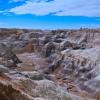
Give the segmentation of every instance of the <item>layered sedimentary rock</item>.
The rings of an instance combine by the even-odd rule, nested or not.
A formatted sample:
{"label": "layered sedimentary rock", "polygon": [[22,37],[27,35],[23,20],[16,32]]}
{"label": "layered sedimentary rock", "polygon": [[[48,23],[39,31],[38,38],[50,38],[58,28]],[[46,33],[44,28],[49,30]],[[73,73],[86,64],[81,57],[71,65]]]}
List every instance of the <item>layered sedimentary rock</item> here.
{"label": "layered sedimentary rock", "polygon": [[95,99],[99,100],[100,98],[100,40],[100,30],[98,29],[93,30],[91,29],[69,30],[52,30],[54,31],[47,30],[41,31],[43,30],[35,30],[15,29],[0,29],[0,99],[5,100],[60,100],[90,100]]}

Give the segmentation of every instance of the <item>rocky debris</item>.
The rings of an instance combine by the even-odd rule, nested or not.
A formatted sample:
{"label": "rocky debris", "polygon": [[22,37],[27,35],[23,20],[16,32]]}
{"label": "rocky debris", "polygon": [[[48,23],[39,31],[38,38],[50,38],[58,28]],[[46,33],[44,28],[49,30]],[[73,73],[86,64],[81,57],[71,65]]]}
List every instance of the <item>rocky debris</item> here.
{"label": "rocky debris", "polygon": [[37,100],[92,100],[92,98],[99,100],[100,96],[100,82],[99,78],[100,74],[100,42],[99,44],[100,36],[100,30],[98,29],[93,30],[88,29],[72,30],[50,30],[52,31],[44,30],[45,31],[39,30],[35,30],[15,29],[0,29],[0,73],[4,73],[0,75],[0,98],[3,100]]}
{"label": "rocky debris", "polygon": [[[4,43],[0,43],[0,56],[6,59],[13,59],[16,61],[17,59],[15,55],[11,50],[11,49],[7,47]],[[14,59],[14,58],[15,58],[16,59]]]}
{"label": "rocky debris", "polygon": [[68,93],[66,89],[64,88],[63,88],[57,84],[52,81],[44,79],[42,80],[31,80],[27,78],[17,78],[19,77],[11,78],[10,76],[10,80],[8,80],[0,76],[0,96],[2,100],[9,100],[7,99],[12,100],[43,100],[41,99],[46,100],[61,100],[59,99],[66,100],[85,100],[82,97],[73,95],[73,94]]}
{"label": "rocky debris", "polygon": [[34,100],[32,97],[20,90],[16,87],[14,87],[11,83],[6,81],[7,80],[3,81],[0,80],[0,99],[3,100]]}
{"label": "rocky debris", "polygon": [[[83,99],[78,96],[76,96],[67,92],[67,91],[63,89],[58,85],[51,81],[47,80],[33,81],[31,84],[31,80],[29,84],[28,80],[22,80],[19,82],[24,83],[24,86],[28,88],[29,91],[26,90],[26,92],[28,92],[32,91],[33,93],[34,94],[30,94],[34,97],[42,98],[48,100],[46,99],[51,100],[57,100],[61,99],[66,100],[79,100]],[[31,88],[27,87],[30,83],[31,87],[29,87]]]}
{"label": "rocky debris", "polygon": [[44,79],[43,75],[38,72],[34,71],[30,71],[32,72],[21,72],[21,74],[33,80],[43,80]]}
{"label": "rocky debris", "polygon": [[99,76],[95,77],[95,78],[88,81],[83,84],[88,87],[94,91],[100,91],[100,76]]}
{"label": "rocky debris", "polygon": [[94,96],[95,99],[96,97],[96,100],[100,100],[100,91],[97,91]]}
{"label": "rocky debris", "polygon": [[17,64],[22,62],[18,59],[18,58],[12,51],[8,50],[7,50],[3,56],[3,64],[8,67],[10,68],[11,67],[17,67]]}
{"label": "rocky debris", "polygon": [[76,50],[79,49],[85,49],[86,47],[86,43],[82,42],[84,43],[77,44],[79,43],[75,43],[68,41],[64,40],[64,41],[60,43],[60,50],[62,51],[68,49]]}
{"label": "rocky debris", "polygon": [[53,73],[56,69],[60,67],[62,63],[63,57],[61,54],[55,54],[57,53],[53,54],[48,58],[48,62],[50,63],[47,69],[46,69],[44,73],[48,73],[46,74],[50,73]]}
{"label": "rocky debris", "polygon": [[9,71],[9,69],[3,65],[0,65],[0,73],[8,73]]}
{"label": "rocky debris", "polygon": [[0,55],[2,58],[2,64],[6,65],[5,66],[10,68],[11,67],[16,67],[18,63],[22,63],[21,62],[18,58],[12,51],[12,50],[5,45],[6,44],[1,43],[0,46]]}
{"label": "rocky debris", "polygon": [[14,68],[18,66],[13,62],[15,61],[12,60],[6,60],[8,61],[3,61],[3,63],[6,67],[10,68]]}
{"label": "rocky debris", "polygon": [[52,36],[50,35],[46,35],[43,40],[43,44],[47,44],[47,43],[52,41]]}
{"label": "rocky debris", "polygon": [[63,41],[61,44],[60,48],[62,49],[60,50],[66,50],[68,48],[72,48],[73,47],[73,43],[72,43],[68,41]]}
{"label": "rocky debris", "polygon": [[9,47],[13,49],[11,50],[15,52],[16,50],[16,52],[23,48],[24,47],[28,44],[28,41],[24,41],[18,40],[20,41],[17,40],[15,41],[11,42],[13,41],[8,41],[7,44],[8,48]]}
{"label": "rocky debris", "polygon": [[44,47],[42,51],[42,55],[45,57],[49,57],[53,52],[54,54],[55,48],[55,47],[54,43],[50,42],[48,43],[44,46]]}
{"label": "rocky debris", "polygon": [[43,36],[44,35],[40,32],[30,32],[28,33],[24,33],[20,35],[19,39],[21,40],[25,40],[26,41],[31,39],[32,38],[38,38]]}
{"label": "rocky debris", "polygon": [[[36,82],[38,85],[39,86],[35,88],[38,90],[40,91],[38,91],[41,95],[42,96],[47,99],[50,100],[48,99],[53,100],[57,100],[55,99],[60,100],[58,99],[67,100],[79,100],[83,99],[81,98],[77,96],[77,97],[68,93],[65,89],[62,88],[58,85],[51,81],[47,80],[42,80],[38,82]],[[45,95],[46,94],[48,95]]]}

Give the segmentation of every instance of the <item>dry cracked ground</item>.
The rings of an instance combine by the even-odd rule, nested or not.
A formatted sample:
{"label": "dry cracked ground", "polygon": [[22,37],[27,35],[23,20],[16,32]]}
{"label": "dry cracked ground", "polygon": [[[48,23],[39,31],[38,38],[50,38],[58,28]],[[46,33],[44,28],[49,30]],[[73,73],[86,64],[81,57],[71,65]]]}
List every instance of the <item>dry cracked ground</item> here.
{"label": "dry cracked ground", "polygon": [[6,29],[2,28],[1,30],[0,28],[0,100],[100,100],[100,29],[90,29],[68,30],[38,30],[16,29]]}

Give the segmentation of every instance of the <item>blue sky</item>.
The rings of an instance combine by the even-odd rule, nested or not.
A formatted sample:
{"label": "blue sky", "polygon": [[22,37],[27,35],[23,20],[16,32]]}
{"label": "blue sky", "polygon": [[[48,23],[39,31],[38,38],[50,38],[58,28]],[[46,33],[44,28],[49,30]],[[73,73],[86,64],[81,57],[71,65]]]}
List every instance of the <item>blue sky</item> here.
{"label": "blue sky", "polygon": [[100,28],[100,0],[63,0],[0,0],[0,27],[15,28],[22,28],[39,29],[69,29],[69,28],[73,29],[82,27],[93,28]]}

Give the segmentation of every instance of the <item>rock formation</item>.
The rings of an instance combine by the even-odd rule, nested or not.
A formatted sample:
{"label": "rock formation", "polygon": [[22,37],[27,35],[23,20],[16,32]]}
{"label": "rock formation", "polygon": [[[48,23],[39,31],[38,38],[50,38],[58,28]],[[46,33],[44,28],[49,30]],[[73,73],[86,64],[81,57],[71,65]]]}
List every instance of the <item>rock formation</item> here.
{"label": "rock formation", "polygon": [[0,100],[100,100],[100,30],[98,29],[91,29],[69,30],[36,30],[16,29],[0,29]]}

